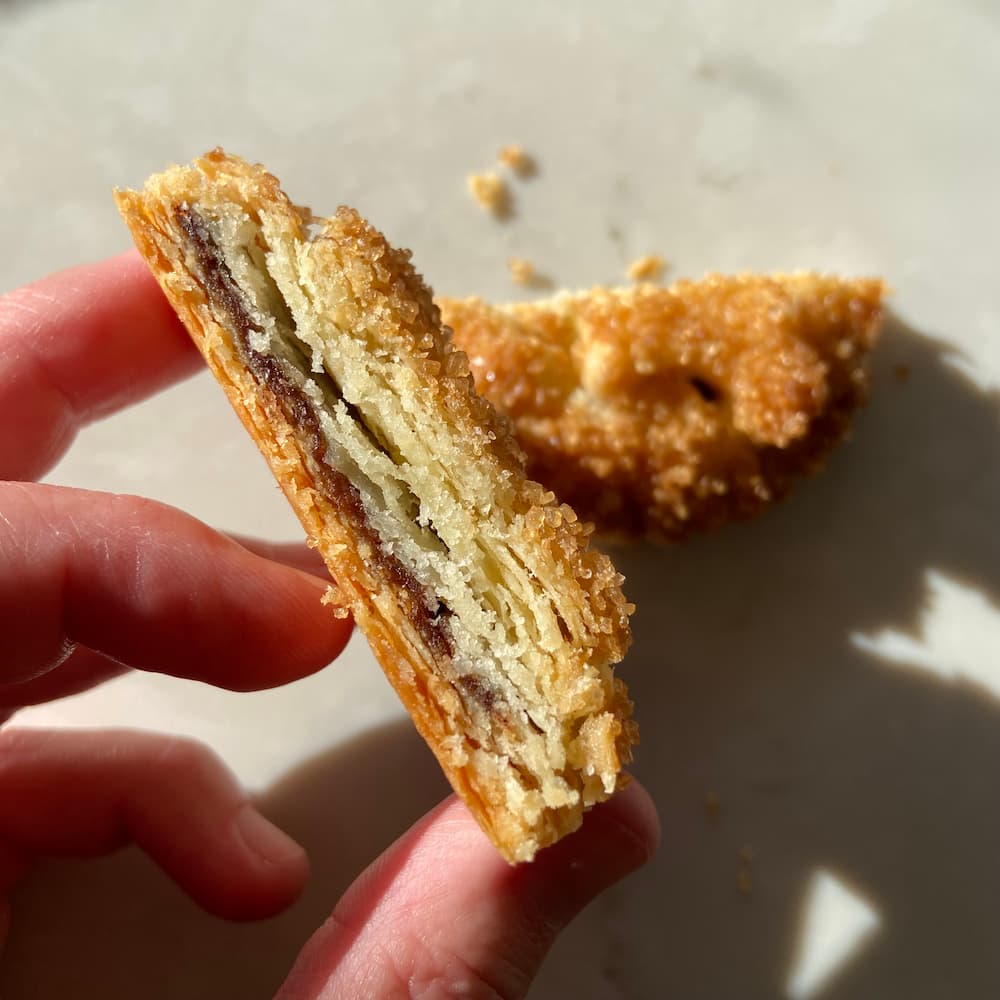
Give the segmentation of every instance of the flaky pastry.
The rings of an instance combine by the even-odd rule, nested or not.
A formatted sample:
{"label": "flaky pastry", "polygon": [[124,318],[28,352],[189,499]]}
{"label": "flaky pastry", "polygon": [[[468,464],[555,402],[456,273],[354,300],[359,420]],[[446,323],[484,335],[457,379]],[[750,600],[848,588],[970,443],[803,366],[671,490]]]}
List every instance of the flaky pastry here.
{"label": "flaky pastry", "polygon": [[457,792],[508,861],[524,861],[580,824],[585,808],[610,796],[622,783],[636,733],[624,685],[612,671],[629,643],[628,614],[619,576],[607,558],[588,547],[589,528],[541,486],[528,480],[507,423],[475,392],[465,355],[451,347],[428,289],[401,252],[349,208],[321,221],[293,205],[267,171],[217,150],[192,164],[151,177],[141,192],[118,192],[117,203],[145,259],[266,459],[336,583],[328,599],[340,613],[350,612]]}

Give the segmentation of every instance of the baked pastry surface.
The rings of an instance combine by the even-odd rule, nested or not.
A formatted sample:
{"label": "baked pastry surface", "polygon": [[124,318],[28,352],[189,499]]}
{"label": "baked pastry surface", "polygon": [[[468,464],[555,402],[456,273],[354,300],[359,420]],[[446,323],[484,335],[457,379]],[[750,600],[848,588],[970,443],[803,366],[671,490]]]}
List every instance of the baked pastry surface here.
{"label": "baked pastry surface", "polygon": [[879,279],[852,279],[804,273],[787,275],[711,275],[699,281],[680,281],[667,288],[652,285],[560,295],[541,301],[495,307],[479,299],[438,299],[445,323],[453,329],[455,344],[468,354],[478,389],[513,421],[517,440],[526,453],[528,474],[549,488],[604,534],[673,541],[758,514],[787,493],[801,475],[815,471],[848,430],[852,414],[865,398],[868,383],[867,360],[881,324],[883,284]]}
{"label": "baked pastry surface", "polygon": [[625,687],[612,671],[629,644],[628,605],[611,561],[587,546],[590,529],[543,487],[527,479],[508,424],[475,391],[465,355],[452,347],[429,291],[408,260],[355,212],[344,207],[325,221],[292,204],[266,170],[216,150],[193,163],[149,178],[141,192],[116,192],[117,202],[139,248],[263,455],[336,581],[327,598],[338,614],[352,613],[397,692],[458,793],[508,861],[524,861],[580,824],[585,808],[610,796],[627,778],[623,770],[637,736]]}

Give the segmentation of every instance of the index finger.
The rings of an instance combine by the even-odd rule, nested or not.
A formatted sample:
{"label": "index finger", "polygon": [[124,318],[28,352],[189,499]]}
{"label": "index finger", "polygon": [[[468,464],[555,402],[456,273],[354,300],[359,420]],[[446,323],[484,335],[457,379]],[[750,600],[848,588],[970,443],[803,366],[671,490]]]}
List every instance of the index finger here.
{"label": "index finger", "polygon": [[104,261],[63,271],[0,297],[0,415],[0,479],[27,480],[41,476],[68,448],[78,430],[91,421],[140,400],[197,369],[200,357],[150,272],[134,250]]}

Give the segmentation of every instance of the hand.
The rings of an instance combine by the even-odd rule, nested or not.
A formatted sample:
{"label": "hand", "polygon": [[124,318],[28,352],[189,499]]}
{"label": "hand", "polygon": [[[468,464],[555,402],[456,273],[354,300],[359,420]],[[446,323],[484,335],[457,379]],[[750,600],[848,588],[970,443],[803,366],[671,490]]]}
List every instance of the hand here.
{"label": "hand", "polygon": [[[0,299],[0,427],[0,680],[0,723],[22,707],[87,689],[130,668],[163,672],[241,691],[286,683],[323,667],[343,650],[352,628],[319,604],[325,584],[305,570],[317,568],[304,549],[237,543],[172,508],[151,501],[36,484],[86,423],[143,398],[198,368],[200,358],[141,261],[132,253],[96,265],[65,272]],[[541,854],[534,864],[511,869],[498,856],[460,802],[451,797],[408,832],[359,878],[305,948],[280,995],[290,997],[449,995],[465,982],[468,996],[523,996],[557,932],[597,893],[649,859],[659,838],[655,812],[646,794],[636,784],[590,814],[580,832]],[[134,840],[202,906],[234,920],[259,918],[280,911],[299,894],[308,873],[303,850],[263,817],[212,751],[187,739],[129,731],[84,731],[0,730],[0,901],[38,856],[97,856]],[[0,902],[0,942],[10,914]]]}

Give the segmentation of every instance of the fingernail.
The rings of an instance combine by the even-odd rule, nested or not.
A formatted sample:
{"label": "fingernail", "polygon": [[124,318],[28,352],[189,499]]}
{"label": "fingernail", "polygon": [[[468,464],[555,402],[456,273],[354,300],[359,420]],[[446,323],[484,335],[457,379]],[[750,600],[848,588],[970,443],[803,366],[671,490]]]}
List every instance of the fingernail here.
{"label": "fingernail", "polygon": [[305,852],[299,844],[260,814],[252,804],[247,803],[238,811],[234,824],[234,831],[250,852],[271,865],[284,865],[293,860],[301,859]]}

